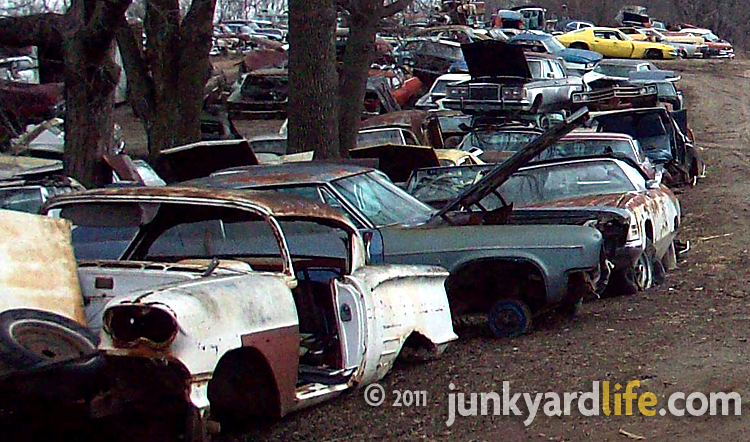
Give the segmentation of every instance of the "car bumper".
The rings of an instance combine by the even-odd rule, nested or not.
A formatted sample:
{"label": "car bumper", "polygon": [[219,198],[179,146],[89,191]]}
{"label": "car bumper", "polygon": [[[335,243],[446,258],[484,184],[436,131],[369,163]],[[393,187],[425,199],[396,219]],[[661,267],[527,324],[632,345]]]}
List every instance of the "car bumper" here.
{"label": "car bumper", "polygon": [[442,102],[444,107],[448,109],[458,110],[469,113],[492,112],[512,111],[521,112],[530,112],[532,108],[532,103],[527,100],[512,101],[508,100],[483,100],[461,99],[446,98]]}

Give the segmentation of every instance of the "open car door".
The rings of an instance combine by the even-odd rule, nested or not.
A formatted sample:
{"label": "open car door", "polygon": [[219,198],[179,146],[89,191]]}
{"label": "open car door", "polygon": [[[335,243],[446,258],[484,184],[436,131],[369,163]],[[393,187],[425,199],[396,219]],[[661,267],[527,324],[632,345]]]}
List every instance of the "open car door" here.
{"label": "open car door", "polygon": [[366,349],[367,329],[366,325],[367,317],[362,293],[358,285],[346,277],[344,280],[334,279],[332,283],[336,319],[339,332],[339,340],[341,348],[342,365],[346,370],[361,367]]}

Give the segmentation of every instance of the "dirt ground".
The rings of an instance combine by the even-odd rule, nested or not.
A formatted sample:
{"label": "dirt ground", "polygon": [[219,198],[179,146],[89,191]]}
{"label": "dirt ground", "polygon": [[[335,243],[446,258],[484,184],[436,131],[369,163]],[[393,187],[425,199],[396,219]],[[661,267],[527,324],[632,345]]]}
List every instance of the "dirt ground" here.
{"label": "dirt ground", "polygon": [[[528,428],[523,423],[524,417],[487,416],[459,417],[451,427],[446,426],[451,382],[458,392],[502,392],[502,381],[510,381],[511,392],[590,392],[593,380],[625,384],[632,380],[641,380],[640,393],[650,391],[657,395],[660,409],[671,392],[737,392],[742,395],[744,412],[750,415],[750,371],[748,346],[750,311],[749,297],[750,201],[750,156],[750,62],[740,59],[732,61],[695,60],[663,63],[683,76],[679,86],[684,90],[691,123],[708,166],[707,175],[695,188],[679,193],[683,211],[681,240],[690,240],[692,248],[663,284],[635,296],[603,299],[585,304],[580,314],[572,321],[553,315],[536,319],[534,333],[518,338],[497,341],[474,330],[458,330],[460,338],[440,360],[419,364],[400,363],[381,383],[387,395],[383,406],[368,407],[360,390],[308,410],[296,413],[251,434],[228,438],[233,440],[346,441],[380,440],[479,441],[623,441],[632,440],[671,441],[746,441],[750,432],[750,418],[713,416],[695,417],[646,417],[635,411],[635,416],[582,416],[575,406],[570,416],[546,417],[539,413]],[[425,406],[393,407],[396,391],[427,391]],[[252,124],[243,126],[242,133],[261,129]]]}

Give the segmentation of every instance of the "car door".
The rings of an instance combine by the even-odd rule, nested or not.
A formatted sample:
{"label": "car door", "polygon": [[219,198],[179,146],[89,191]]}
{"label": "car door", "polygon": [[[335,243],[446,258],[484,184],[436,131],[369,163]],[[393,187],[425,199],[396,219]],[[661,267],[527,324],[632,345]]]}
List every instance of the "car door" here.
{"label": "car door", "polygon": [[339,342],[342,360],[343,368],[348,370],[360,367],[364,360],[367,347],[367,311],[361,286],[353,278],[346,277],[333,280],[333,302],[337,324],[339,331]]}

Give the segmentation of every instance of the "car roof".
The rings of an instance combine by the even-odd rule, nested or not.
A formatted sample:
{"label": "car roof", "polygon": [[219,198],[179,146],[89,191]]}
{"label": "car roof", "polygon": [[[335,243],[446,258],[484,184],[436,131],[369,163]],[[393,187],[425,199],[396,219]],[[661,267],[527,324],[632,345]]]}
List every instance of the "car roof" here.
{"label": "car roof", "polygon": [[281,217],[306,217],[331,220],[351,226],[350,222],[343,213],[321,202],[295,196],[270,192],[225,190],[218,189],[175,186],[162,186],[160,187],[128,187],[101,189],[65,194],[56,197],[46,204],[43,211],[48,207],[54,208],[60,204],[97,201],[101,202],[130,201],[147,202],[154,200],[174,198],[178,199],[183,198],[196,200],[200,202],[218,201],[250,205],[268,214]]}
{"label": "car roof", "polygon": [[289,164],[248,166],[228,169],[214,173],[207,177],[189,181],[181,184],[198,187],[213,187],[233,189],[239,189],[270,185],[324,183],[374,170],[372,168],[351,164],[332,163],[312,161]]}

